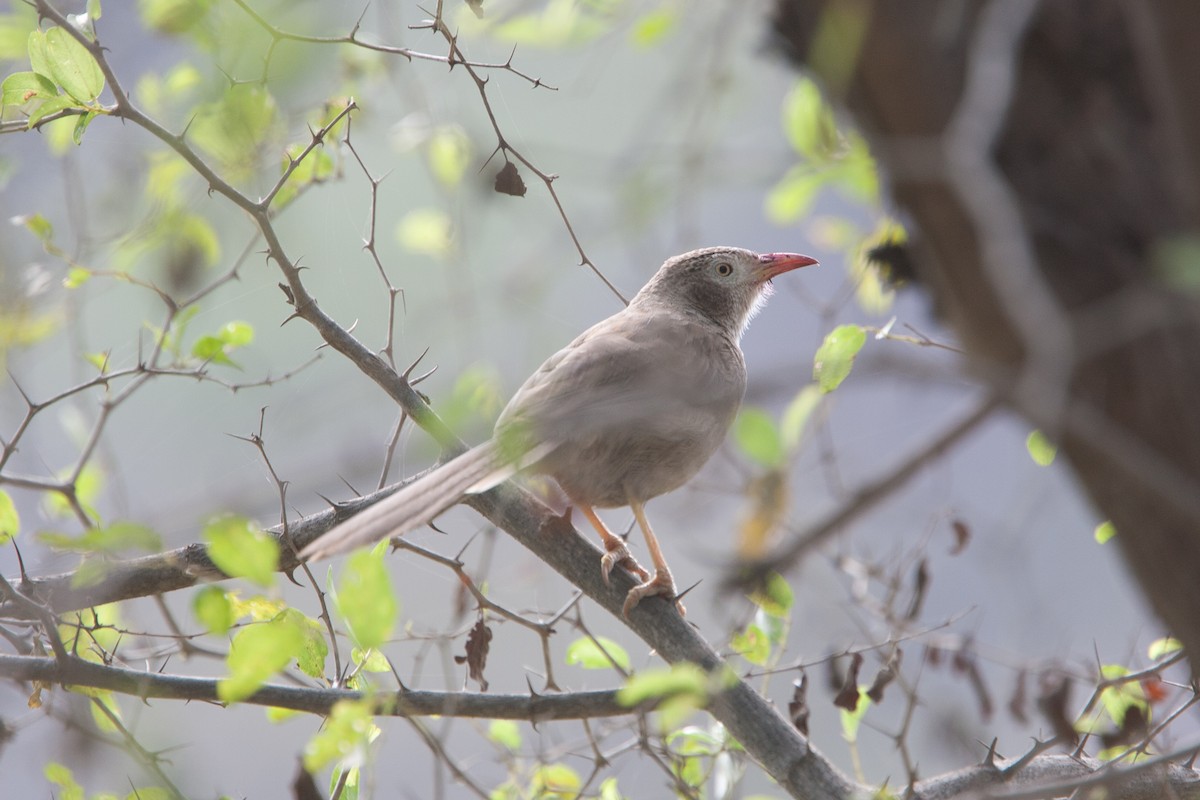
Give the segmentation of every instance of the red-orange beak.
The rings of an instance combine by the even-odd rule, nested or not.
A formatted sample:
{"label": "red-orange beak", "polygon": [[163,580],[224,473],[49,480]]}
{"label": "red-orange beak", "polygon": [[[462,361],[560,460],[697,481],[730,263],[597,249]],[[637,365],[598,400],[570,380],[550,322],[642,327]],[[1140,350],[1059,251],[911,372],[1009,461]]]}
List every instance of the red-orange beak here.
{"label": "red-orange beak", "polygon": [[790,253],[770,253],[759,255],[758,277],[759,281],[766,281],[782,273],[806,266],[817,265],[818,261],[808,256]]}

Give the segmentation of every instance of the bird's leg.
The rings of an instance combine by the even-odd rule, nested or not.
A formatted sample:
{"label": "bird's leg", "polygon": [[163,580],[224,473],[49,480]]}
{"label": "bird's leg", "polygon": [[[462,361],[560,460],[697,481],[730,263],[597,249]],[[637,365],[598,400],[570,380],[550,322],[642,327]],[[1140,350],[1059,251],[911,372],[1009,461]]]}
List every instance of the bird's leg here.
{"label": "bird's leg", "polygon": [[590,505],[576,504],[599,534],[606,551],[602,559],[601,565],[602,577],[608,586],[612,569],[619,564],[623,566],[638,577],[642,581],[648,580],[650,576],[649,572],[639,565],[632,555],[623,539],[610,531]]}
{"label": "bird's leg", "polygon": [[[676,596],[676,586],[661,549],[645,514],[644,505],[639,502],[631,502],[630,506],[643,533],[655,567],[654,576],[630,590],[623,606],[623,615],[627,617],[632,609],[646,596],[660,595],[673,600]],[[676,606],[681,614],[687,613],[681,601],[676,600]]]}

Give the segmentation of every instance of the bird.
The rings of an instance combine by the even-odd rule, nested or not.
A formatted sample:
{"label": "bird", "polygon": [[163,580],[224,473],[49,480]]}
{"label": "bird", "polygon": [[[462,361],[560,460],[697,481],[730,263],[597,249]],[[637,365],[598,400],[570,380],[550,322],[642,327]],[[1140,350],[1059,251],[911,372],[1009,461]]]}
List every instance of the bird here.
{"label": "bird", "polygon": [[[792,253],[758,253],[735,247],[706,247],[669,258],[623,309],[594,325],[548,359],[520,386],[498,418],[492,438],[435,468],[398,491],[331,529],[300,551],[302,561],[324,558],[409,532],[429,522],[468,494],[487,491],[519,473],[549,475],[598,533],[604,548],[600,568],[606,584],[615,566],[627,568],[639,581],[627,594],[622,610],[626,618],[644,597],[659,595],[678,603],[675,581],[644,510],[648,500],[679,488],[699,471],[722,443],[741,406],[748,378],[739,340],[750,321],[772,292],[772,279],[782,273],[819,263],[813,257]],[[629,506],[644,537],[655,571],[651,573],[636,562],[624,539],[609,530],[594,509]]]}

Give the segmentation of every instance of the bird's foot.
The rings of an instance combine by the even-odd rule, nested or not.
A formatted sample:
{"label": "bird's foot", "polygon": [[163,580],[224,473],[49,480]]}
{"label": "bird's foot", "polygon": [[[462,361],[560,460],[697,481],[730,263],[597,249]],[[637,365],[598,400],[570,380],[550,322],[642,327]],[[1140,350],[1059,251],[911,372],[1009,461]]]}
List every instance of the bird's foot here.
{"label": "bird's foot", "polygon": [[601,573],[606,586],[610,584],[610,575],[613,569],[618,565],[623,567],[636,576],[641,581],[649,581],[650,573],[635,560],[624,541],[618,537],[614,537],[604,542],[606,551],[601,560]]}
{"label": "bird's foot", "polygon": [[622,609],[623,615],[627,618],[632,610],[646,597],[658,595],[670,600],[675,600],[675,605],[681,616],[686,615],[686,609],[682,602],[677,599],[677,590],[670,572],[662,569],[656,571],[653,577],[634,587],[628,593]]}

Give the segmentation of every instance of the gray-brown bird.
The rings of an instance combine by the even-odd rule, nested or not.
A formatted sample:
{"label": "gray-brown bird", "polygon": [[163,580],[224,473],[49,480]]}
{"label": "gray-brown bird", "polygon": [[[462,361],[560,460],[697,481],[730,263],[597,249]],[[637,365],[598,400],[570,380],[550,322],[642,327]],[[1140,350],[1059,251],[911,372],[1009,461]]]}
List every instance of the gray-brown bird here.
{"label": "gray-brown bird", "polygon": [[[623,608],[626,615],[647,595],[676,596],[676,586],[643,507],[648,500],[679,487],[696,474],[721,444],[738,411],[746,386],[746,370],[738,340],[752,316],[770,293],[770,279],[786,271],[818,263],[808,256],[787,253],[759,254],[739,248],[713,247],[669,258],[626,308],[596,324],[546,361],[517,391],[497,420],[493,437],[341,524],[303,550],[302,559],[321,558],[403,534],[431,521],[467,494],[486,491],[521,471],[550,475],[601,535],[606,552],[600,564],[606,581],[617,563],[629,568],[642,581],[629,592]],[[623,539],[608,530],[593,509],[630,506],[644,535],[655,569],[653,576],[635,562]]]}

